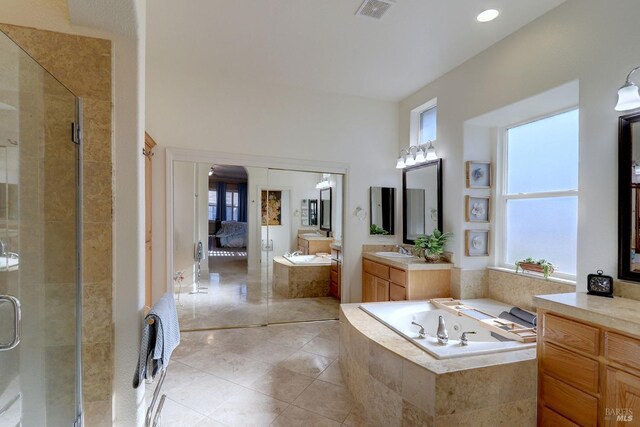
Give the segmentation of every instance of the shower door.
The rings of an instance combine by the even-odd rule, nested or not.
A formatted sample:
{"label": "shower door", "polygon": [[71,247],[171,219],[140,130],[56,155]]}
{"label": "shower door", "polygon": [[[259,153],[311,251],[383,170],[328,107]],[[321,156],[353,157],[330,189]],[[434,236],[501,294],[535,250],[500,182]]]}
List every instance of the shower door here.
{"label": "shower door", "polygon": [[77,195],[80,182],[78,168],[79,145],[72,141],[72,127],[77,115],[76,97],[15,44],[4,34],[0,32],[0,426],[78,426],[81,407],[78,342],[80,332],[77,327],[79,298],[78,214]]}

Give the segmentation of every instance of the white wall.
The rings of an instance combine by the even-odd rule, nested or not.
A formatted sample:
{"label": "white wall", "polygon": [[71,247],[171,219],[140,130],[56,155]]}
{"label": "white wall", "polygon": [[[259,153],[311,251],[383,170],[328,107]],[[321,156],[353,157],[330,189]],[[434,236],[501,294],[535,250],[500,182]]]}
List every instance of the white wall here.
{"label": "white wall", "polygon": [[[369,186],[386,186],[400,188],[401,176],[395,169],[395,159],[397,155],[397,104],[284,86],[264,86],[251,82],[227,80],[223,81],[211,80],[199,74],[196,68],[188,78],[182,78],[160,67],[149,65],[147,76],[147,130],[158,144],[154,161],[158,164],[164,156],[163,152],[166,147],[173,147],[222,152],[257,157],[270,156],[295,159],[291,161],[349,163],[349,173],[344,182],[345,199],[344,250],[345,260],[343,276],[346,283],[352,283],[350,299],[359,301],[361,293],[361,245],[367,242],[376,243],[380,238],[369,237],[369,220],[360,221],[352,214],[358,205],[369,211]],[[166,278],[163,240],[155,237],[166,233],[164,188],[157,184],[154,188],[154,284]],[[154,182],[163,182],[165,178],[163,167],[154,167]],[[260,200],[254,193],[249,200]],[[397,237],[388,237],[386,241],[395,241]],[[250,213],[256,210],[250,207]]]}
{"label": "white wall", "polygon": [[175,162],[174,167],[174,188],[181,191],[174,191],[174,237],[173,241],[174,265],[174,272],[183,270],[185,278],[184,284],[189,285],[194,281],[194,241],[196,233],[195,189],[195,171],[196,165],[188,162]]}
{"label": "white wall", "polygon": [[409,111],[436,96],[438,100],[438,135],[437,152],[444,160],[444,228],[455,233],[456,239],[449,247],[455,254],[454,261],[462,268],[481,267],[463,255],[464,225],[462,214],[464,206],[464,158],[465,121],[574,80],[579,80],[580,136],[578,262],[578,290],[584,290],[586,275],[599,268],[614,276],[617,266],[617,113],[613,110],[617,91],[627,74],[640,60],[640,27],[636,24],[640,12],[640,2],[633,0],[606,2],[598,0],[569,0],[563,4],[435,81],[401,102],[399,147],[409,145]]}

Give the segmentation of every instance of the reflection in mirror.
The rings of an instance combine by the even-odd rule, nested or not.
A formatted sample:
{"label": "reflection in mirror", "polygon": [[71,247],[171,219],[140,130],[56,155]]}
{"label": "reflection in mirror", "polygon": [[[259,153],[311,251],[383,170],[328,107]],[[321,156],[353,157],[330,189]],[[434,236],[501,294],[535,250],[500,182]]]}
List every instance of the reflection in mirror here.
{"label": "reflection in mirror", "polygon": [[403,243],[413,244],[417,236],[430,233],[436,228],[442,231],[442,159],[426,163],[416,167],[408,168],[403,170]]}
{"label": "reflection in mirror", "polygon": [[618,273],[619,278],[632,281],[640,281],[640,191],[640,114],[620,116],[619,123],[619,252],[618,256],[619,260]]}
{"label": "reflection in mirror", "polygon": [[395,188],[385,187],[370,187],[370,209],[371,215],[370,234],[375,235],[395,235],[394,229],[395,219]]}
{"label": "reflection in mirror", "polygon": [[326,231],[331,231],[332,227],[331,224],[332,202],[332,188],[328,188],[320,190],[320,229]]}

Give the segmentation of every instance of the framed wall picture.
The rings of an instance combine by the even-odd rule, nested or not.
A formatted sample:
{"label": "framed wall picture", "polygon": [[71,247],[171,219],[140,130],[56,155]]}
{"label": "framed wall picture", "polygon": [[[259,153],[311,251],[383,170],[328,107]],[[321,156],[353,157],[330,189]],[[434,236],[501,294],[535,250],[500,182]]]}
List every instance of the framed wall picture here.
{"label": "framed wall picture", "polygon": [[489,222],[490,214],[490,198],[487,196],[471,196],[467,195],[465,198],[465,221],[470,222]]}
{"label": "framed wall picture", "polygon": [[489,256],[489,230],[465,230],[465,256]]}
{"label": "framed wall picture", "polygon": [[281,207],[282,191],[266,190],[262,190],[261,197],[262,225],[282,225],[282,216]]}
{"label": "framed wall picture", "polygon": [[491,188],[491,162],[471,161],[466,161],[466,184],[467,188]]}

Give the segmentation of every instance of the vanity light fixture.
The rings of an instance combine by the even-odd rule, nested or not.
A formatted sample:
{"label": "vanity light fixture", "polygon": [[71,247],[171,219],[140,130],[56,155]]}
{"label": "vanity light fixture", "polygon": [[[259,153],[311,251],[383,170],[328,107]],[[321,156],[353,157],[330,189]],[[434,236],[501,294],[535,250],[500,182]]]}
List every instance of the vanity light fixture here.
{"label": "vanity light fixture", "polygon": [[412,166],[421,163],[438,159],[435,149],[433,145],[433,141],[430,140],[423,144],[415,146],[411,146],[408,148],[401,150],[396,164],[396,169],[402,169],[408,166]]}
{"label": "vanity light fixture", "polygon": [[214,172],[214,168],[212,167],[211,166],[209,173],[208,171],[208,176],[212,176]]}
{"label": "vanity light fixture", "polygon": [[631,75],[640,68],[639,66],[632,69],[627,76],[625,84],[618,90],[618,100],[614,110],[619,111],[625,111],[635,109],[640,107],[640,95],[638,86],[630,81]]}
{"label": "vanity light fixture", "polygon": [[488,9],[481,12],[481,13],[477,15],[477,21],[484,23],[489,22],[493,20],[499,16],[499,11],[495,9]]}

